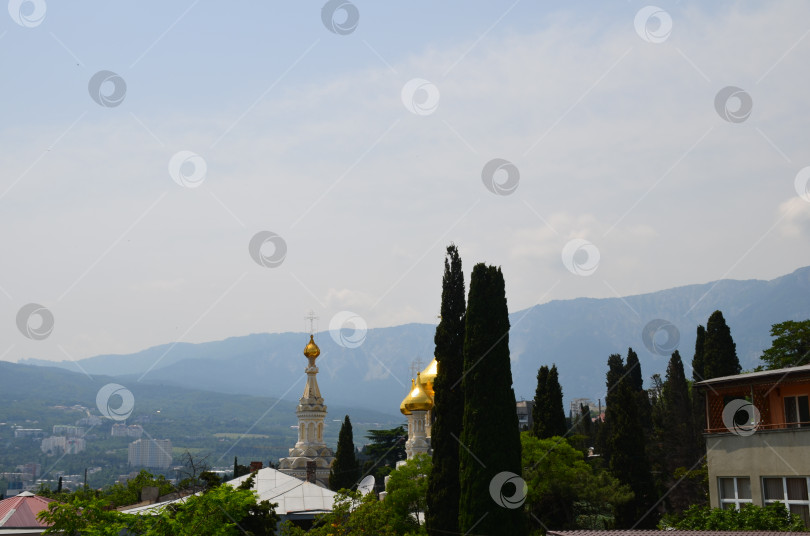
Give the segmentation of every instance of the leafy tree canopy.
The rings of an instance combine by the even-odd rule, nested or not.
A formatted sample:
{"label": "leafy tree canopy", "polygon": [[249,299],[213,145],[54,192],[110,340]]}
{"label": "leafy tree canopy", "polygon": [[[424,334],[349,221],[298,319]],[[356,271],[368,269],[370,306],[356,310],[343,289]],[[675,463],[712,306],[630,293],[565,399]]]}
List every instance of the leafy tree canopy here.
{"label": "leafy tree canopy", "polygon": [[768,369],[777,369],[792,366],[806,365],[810,360],[810,319],[802,321],[787,321],[772,325],[770,333],[774,338],[771,347],[763,352],[762,359],[766,364]]}
{"label": "leafy tree canopy", "polygon": [[659,528],[664,530],[673,528],[681,530],[744,531],[807,531],[799,516],[789,513],[783,503],[777,502],[763,507],[751,504],[744,504],[740,510],[734,509],[727,510],[696,505],[689,508],[679,517],[665,516],[659,524]]}

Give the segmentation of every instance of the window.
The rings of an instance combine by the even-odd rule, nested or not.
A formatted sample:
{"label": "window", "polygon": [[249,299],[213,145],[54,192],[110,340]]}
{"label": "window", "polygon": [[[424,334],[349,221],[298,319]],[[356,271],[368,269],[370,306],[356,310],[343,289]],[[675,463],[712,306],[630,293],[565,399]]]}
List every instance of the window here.
{"label": "window", "polygon": [[720,477],[718,483],[720,499],[720,507],[723,509],[730,509],[735,508],[739,509],[741,504],[752,502],[751,495],[750,479],[747,477]]}
{"label": "window", "polygon": [[801,426],[810,426],[810,406],[808,403],[808,396],[788,396],[784,398],[785,420],[787,426],[793,428]]}
{"label": "window", "polygon": [[806,526],[810,526],[810,501],[808,498],[808,477],[768,477],[763,479],[763,491],[764,501],[766,505],[775,502],[782,502],[786,504],[790,512],[799,515],[802,519]]}

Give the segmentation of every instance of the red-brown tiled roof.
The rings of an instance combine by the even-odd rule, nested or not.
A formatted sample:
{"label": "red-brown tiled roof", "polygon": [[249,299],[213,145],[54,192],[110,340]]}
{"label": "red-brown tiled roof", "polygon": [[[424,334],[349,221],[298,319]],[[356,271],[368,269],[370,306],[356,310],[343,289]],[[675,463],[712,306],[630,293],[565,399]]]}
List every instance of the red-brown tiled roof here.
{"label": "red-brown tiled roof", "polygon": [[807,536],[807,532],[787,532],[765,531],[699,531],[677,530],[567,530],[557,531],[549,530],[546,536]]}
{"label": "red-brown tiled roof", "polygon": [[0,501],[0,528],[40,528],[50,526],[37,520],[36,515],[41,511],[48,508],[48,504],[54,500],[34,495],[29,492],[24,492],[16,496]]}

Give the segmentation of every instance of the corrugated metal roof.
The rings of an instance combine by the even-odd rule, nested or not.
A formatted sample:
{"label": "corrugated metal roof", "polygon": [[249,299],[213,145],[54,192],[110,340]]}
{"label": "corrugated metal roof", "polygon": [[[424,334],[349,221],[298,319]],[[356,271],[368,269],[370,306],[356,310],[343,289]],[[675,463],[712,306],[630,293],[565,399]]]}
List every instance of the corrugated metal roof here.
{"label": "corrugated metal roof", "polygon": [[727,382],[745,382],[751,380],[763,380],[771,376],[778,377],[782,377],[800,373],[810,372],[810,364],[793,367],[788,367],[780,369],[768,370],[715,378],[696,382],[695,386],[701,386]]}
{"label": "corrugated metal roof", "polygon": [[40,522],[35,518],[39,512],[48,508],[48,504],[54,500],[38,496],[28,492],[23,492],[16,496],[0,501],[0,527],[5,528],[41,528],[50,526]]}

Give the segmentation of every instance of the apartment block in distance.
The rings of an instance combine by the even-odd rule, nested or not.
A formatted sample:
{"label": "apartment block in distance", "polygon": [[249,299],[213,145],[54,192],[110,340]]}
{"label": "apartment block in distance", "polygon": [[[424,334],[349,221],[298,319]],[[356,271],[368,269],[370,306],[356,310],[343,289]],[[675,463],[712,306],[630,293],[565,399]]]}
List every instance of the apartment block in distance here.
{"label": "apartment block in distance", "polygon": [[716,378],[696,383],[696,387],[705,395],[705,431],[709,480],[710,501],[711,507],[738,508],[747,502],[763,506],[777,501],[785,503],[790,511],[801,516],[806,525],[810,527],[810,371],[810,365],[801,366]]}
{"label": "apartment block in distance", "polygon": [[128,457],[128,464],[132,467],[142,467],[162,469],[166,469],[170,467],[172,460],[172,445],[170,440],[139,439],[129,444]]}

